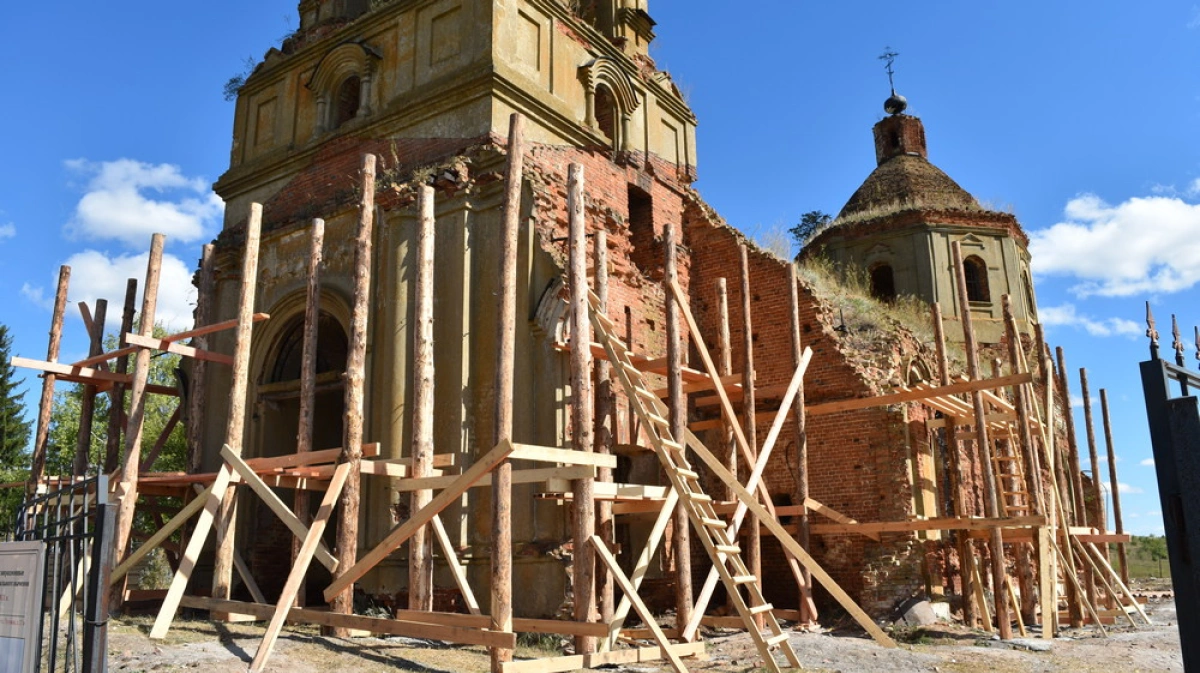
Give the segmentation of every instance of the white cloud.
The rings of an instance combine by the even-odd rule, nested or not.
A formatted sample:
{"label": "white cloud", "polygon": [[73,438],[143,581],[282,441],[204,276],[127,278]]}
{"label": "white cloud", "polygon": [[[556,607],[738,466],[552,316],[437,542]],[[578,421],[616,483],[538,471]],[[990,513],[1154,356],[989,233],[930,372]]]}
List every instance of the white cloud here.
{"label": "white cloud", "polygon": [[16,233],[16,229],[15,225],[11,223],[0,225],[0,241],[9,238],[15,237]]}
{"label": "white cloud", "polygon": [[1118,483],[1118,489],[1119,493],[1126,494],[1139,494],[1144,493],[1143,489],[1131,485],[1126,483]]}
{"label": "white cloud", "polygon": [[68,168],[88,177],[87,190],[77,205],[73,216],[66,229],[69,236],[85,239],[116,240],[137,248],[146,248],[153,233],[164,233],[170,241],[193,242],[203,239],[215,226],[223,208],[223,202],[211,190],[206,180],[184,176],[179,167],[171,164],[154,165],[128,159],[97,163],[79,159],[65,162]]}
{"label": "white cloud", "polygon": [[1195,235],[1200,226],[1200,205],[1190,204],[1174,196],[1136,197],[1114,206],[1091,194],[1083,194],[1069,201],[1065,209],[1066,221],[1032,233],[1030,246],[1035,272],[1040,274],[1072,276],[1082,281],[1070,289],[1077,296],[1120,296],[1185,290],[1200,282],[1200,237]]}
{"label": "white cloud", "polygon": [[1136,337],[1141,335],[1143,330],[1136,322],[1120,318],[1113,318],[1097,319],[1087,316],[1078,314],[1075,306],[1069,303],[1056,306],[1039,308],[1038,315],[1043,324],[1047,326],[1065,326],[1085,329],[1090,335],[1099,337],[1116,336]]}
{"label": "white cloud", "polygon": [[[141,310],[141,298],[149,253],[111,257],[95,250],[85,250],[70,257],[65,263],[73,268],[70,294],[72,302],[87,301],[90,305],[98,298],[108,299],[109,305],[107,326],[110,332],[120,328],[120,308],[124,301],[127,279],[136,277],[139,282],[139,296],[136,306]],[[192,324],[192,307],[195,297],[191,271],[185,263],[173,255],[164,254],[162,260],[158,296],[155,314],[156,322],[163,323],[171,332],[189,329]]]}
{"label": "white cloud", "polygon": [[1071,393],[1069,397],[1069,404],[1071,408],[1076,409],[1076,408],[1081,409],[1083,408],[1083,399],[1081,395],[1073,393]]}
{"label": "white cloud", "polygon": [[1148,467],[1155,466],[1155,460],[1152,456],[1151,458],[1147,458],[1140,461],[1139,465]]}
{"label": "white cloud", "polygon": [[1200,195],[1200,178],[1194,178],[1189,184],[1187,188],[1187,195],[1193,197]]}
{"label": "white cloud", "polygon": [[28,283],[24,283],[20,291],[21,295],[34,304],[47,310],[51,310],[53,306],[53,300],[45,296],[43,288],[39,286],[37,287],[33,286]]}

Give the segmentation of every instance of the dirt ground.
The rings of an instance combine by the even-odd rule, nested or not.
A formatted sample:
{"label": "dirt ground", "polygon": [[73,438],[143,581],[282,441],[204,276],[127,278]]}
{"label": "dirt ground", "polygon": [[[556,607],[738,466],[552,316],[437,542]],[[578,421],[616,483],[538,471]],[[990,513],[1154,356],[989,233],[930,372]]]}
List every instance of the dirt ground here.
{"label": "dirt ground", "polygon": [[[1127,625],[1110,627],[1107,638],[1092,629],[1064,631],[1050,644],[1032,637],[1003,643],[981,632],[943,624],[919,630],[897,628],[892,634],[901,643],[898,649],[884,649],[860,634],[838,630],[816,633],[795,633],[790,640],[806,671],[880,673],[997,671],[1001,672],[1092,671],[1183,671],[1173,601],[1160,599],[1146,605],[1154,626],[1133,629]],[[399,670],[426,673],[472,673],[488,671],[488,657],[484,648],[451,646],[435,642],[404,638],[359,638],[347,640],[322,637],[311,627],[289,627],[279,641],[268,669],[293,673],[343,670],[368,673]],[[110,633],[110,670],[132,673],[142,671],[201,671],[211,673],[245,671],[261,639],[263,624],[223,624],[179,618],[164,641],[151,641],[147,636],[152,620],[134,617],[114,620]],[[684,659],[690,670],[723,673],[758,671],[762,668],[753,645],[745,632],[707,632],[705,660]],[[555,655],[542,643],[543,649],[523,645],[517,650],[517,658],[535,658]],[[651,673],[670,668],[641,664],[615,669]]]}

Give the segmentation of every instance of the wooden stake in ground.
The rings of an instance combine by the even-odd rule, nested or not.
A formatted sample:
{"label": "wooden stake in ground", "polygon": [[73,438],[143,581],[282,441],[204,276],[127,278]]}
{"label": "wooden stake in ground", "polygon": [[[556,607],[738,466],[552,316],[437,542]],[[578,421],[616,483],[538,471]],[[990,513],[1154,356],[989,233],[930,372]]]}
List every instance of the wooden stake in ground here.
{"label": "wooden stake in ground", "polygon": [[[757,456],[757,444],[756,401],[754,379],[754,355],[750,289],[750,274],[747,247],[741,243],[739,250],[743,329],[743,418],[744,432],[749,450],[749,464],[753,465]],[[748,526],[747,537],[746,564],[761,586],[762,574],[761,543],[761,528],[757,525]],[[761,630],[765,622],[761,615],[755,614],[755,624]]]}
{"label": "wooden stake in ground", "polygon": [[[316,362],[320,308],[320,274],[322,261],[325,224],[324,219],[314,218],[310,231],[310,252],[302,349],[301,377],[297,439],[297,454],[303,454],[312,451],[316,377]],[[308,526],[310,522],[310,498],[308,489],[296,489],[294,494],[293,511],[302,524]],[[303,540],[293,535],[291,553],[294,568],[303,551]],[[302,573],[297,590],[295,603],[299,608],[306,604],[304,578]]]}
{"label": "wooden stake in ground", "polygon": [[[682,437],[687,425],[686,397],[683,392],[682,368],[684,347],[680,327],[679,309],[670,288],[677,281],[676,244],[674,226],[667,222],[663,231],[665,253],[664,282],[666,297],[664,306],[667,343],[667,367],[668,401],[670,432],[673,437]],[[692,593],[690,528],[687,505],[681,501],[677,506],[673,519],[673,550],[675,558],[675,597],[677,628],[683,630],[691,619],[693,607]]]}
{"label": "wooden stake in ground", "polygon": [[[511,443],[513,422],[513,381],[514,377],[518,247],[523,170],[524,143],[523,139],[524,117],[515,112],[510,118],[503,226],[501,243],[497,350],[496,391],[494,444]],[[492,630],[510,634],[513,628],[512,593],[512,533],[511,508],[512,466],[507,459],[500,462],[493,471],[491,536],[491,604]],[[513,650],[502,648],[490,648],[491,673],[501,673],[501,665],[512,660]]]}
{"label": "wooden stake in ground", "polygon": [[[588,304],[586,221],[584,211],[584,174],[582,164],[572,163],[568,171],[569,260],[569,276],[571,328],[572,448],[577,451],[590,452],[594,451],[591,373],[591,327]],[[573,484],[575,527],[573,542],[573,583],[576,621],[592,622],[595,616],[595,552],[589,541],[595,531],[594,479],[577,479]],[[579,654],[588,654],[596,651],[595,637],[576,636],[575,651]]]}
{"label": "wooden stake in ground", "polygon": [[[84,386],[83,396],[81,400],[76,452],[73,467],[73,474],[80,477],[86,475],[90,460],[90,451],[95,399],[97,392],[95,385],[88,384]],[[103,333],[107,310],[107,299],[97,299],[94,317],[88,317],[87,303],[80,303],[81,310],[85,315],[85,322],[88,326],[90,340],[89,357],[100,355],[103,351]]]}
{"label": "wooden stake in ground", "polygon": [[[257,284],[262,212],[261,204],[252,203],[248,217],[239,298],[237,325],[235,332],[234,363],[231,374],[230,401],[224,444],[236,455],[241,456],[245,439],[245,427],[254,308]],[[225,601],[231,598],[236,528],[237,498],[236,488],[229,488],[224,494],[214,524],[216,531],[216,558],[214,563],[212,596]]]}
{"label": "wooden stake in ground", "polygon": [[[110,391],[110,408],[105,460],[103,469],[106,474],[112,474],[117,468],[120,461],[121,440],[125,414],[124,401],[125,385],[117,382]],[[127,344],[125,335],[132,331],[137,290],[137,279],[127,279],[127,287],[121,325],[118,338],[118,348],[125,348]],[[119,357],[115,364],[117,374],[127,374],[128,357]]]}
{"label": "wooden stake in ground", "polygon": [[[1119,486],[1115,452],[1110,420],[1106,389],[1101,388],[1100,395],[1103,425],[1105,433],[1110,481],[1110,489],[1115,530],[1118,535],[1124,535],[1123,520],[1119,492]],[[1127,556],[1126,543],[1121,542],[1117,544],[1121,580],[1124,585],[1129,586],[1128,561]]]}
{"label": "wooden stake in ground", "polygon": [[[349,464],[349,471],[339,504],[339,519],[336,538],[339,576],[356,564],[360,510],[360,470],[362,455],[366,343],[369,321],[373,220],[375,205],[376,155],[364,154],[362,158],[360,181],[359,223],[356,241],[354,283],[354,304],[351,322],[351,334],[345,383],[345,423],[342,453],[338,462]],[[353,584],[331,598],[331,612],[348,615],[353,613]],[[347,637],[350,631],[342,627],[334,627],[331,632],[335,637]]]}
{"label": "wooden stake in ground", "polygon": [[[806,503],[809,497],[809,482],[808,475],[806,418],[803,379],[802,377],[793,404],[793,413],[795,417],[795,451],[788,456],[794,462],[795,503]],[[803,357],[803,349],[799,305],[799,287],[795,264],[789,264],[787,274],[791,320],[793,367],[798,367]],[[812,583],[810,571],[806,567],[802,572],[804,582],[800,588],[800,622],[805,623],[812,623],[816,621],[817,616],[811,608],[811,589]],[[810,551],[810,538],[808,508],[803,507],[799,519],[797,540],[806,551]]]}
{"label": "wooden stake in ground", "polygon": [[[424,183],[418,189],[418,233],[416,250],[415,305],[413,385],[413,418],[412,477],[419,478],[430,476],[434,450],[433,440],[434,398],[433,317],[435,230],[435,202],[433,186]],[[409,610],[433,610],[433,570],[432,539],[429,527],[422,527],[413,536],[409,543]],[[432,489],[418,489],[411,493],[411,511],[420,511],[432,498]]]}
{"label": "wooden stake in ground", "polygon": [[[718,343],[720,374],[724,377],[732,375],[732,354],[727,283],[726,278],[717,278],[716,284],[718,304],[718,320],[719,324]],[[736,478],[738,473],[737,446],[732,425],[733,420],[722,417],[724,438],[722,445],[728,451],[724,456],[726,469]],[[722,499],[728,501],[734,499],[733,488],[725,483]]]}
{"label": "wooden stake in ground", "polygon": [[[976,426],[976,441],[979,448],[984,483],[986,512],[988,517],[999,517],[1001,510],[997,491],[998,485],[994,471],[982,392],[976,391],[972,395]],[[977,348],[968,296],[960,243],[956,240],[952,245],[961,322],[963,327],[969,377],[973,380],[979,380],[981,376],[979,369]],[[1000,528],[991,530],[992,581],[997,624],[1001,640],[1012,639],[1012,625],[1009,617],[1008,604],[1003,595],[1005,578],[1003,537]]]}
{"label": "wooden stake in ground", "polygon": [[[46,455],[56,376],[48,372],[43,375],[43,382],[29,482],[29,491],[33,493],[44,474],[47,455]],[[47,361],[56,362],[59,355],[63,318],[64,318],[71,270],[70,266],[62,265],[60,269],[52,317],[47,353]]]}
{"label": "wooden stake in ground", "polygon": [[[606,455],[612,454],[615,400],[613,394],[608,359],[596,358],[594,362],[595,394],[595,425],[594,430],[595,452]],[[608,290],[608,256],[606,232],[599,228],[594,234],[593,249],[593,262],[596,294],[599,300],[597,310],[602,314],[607,314]],[[615,578],[606,565],[600,564],[597,568],[597,598],[602,623],[611,623],[614,615],[614,593]],[[612,500],[605,499],[597,502],[596,534],[608,549],[615,548],[615,534]],[[602,483],[611,483],[613,479],[613,469],[607,467],[597,468],[597,480]]]}
{"label": "wooden stake in ground", "polygon": [[[118,492],[120,496],[117,519],[116,558],[123,558],[128,551],[137,499],[137,485],[140,463],[140,452],[143,434],[146,388],[151,354],[149,349],[141,348],[136,353],[131,387],[129,412],[125,437],[125,452]],[[142,336],[151,336],[153,332],[162,255],[165,239],[162,234],[153,234],[149,256],[138,333]],[[114,595],[113,600],[117,605],[122,597]]]}

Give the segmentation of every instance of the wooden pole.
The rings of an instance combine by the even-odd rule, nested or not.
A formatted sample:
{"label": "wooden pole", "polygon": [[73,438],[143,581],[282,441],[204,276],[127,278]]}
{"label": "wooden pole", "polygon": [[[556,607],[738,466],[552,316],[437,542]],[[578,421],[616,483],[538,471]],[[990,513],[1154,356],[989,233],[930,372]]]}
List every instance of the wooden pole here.
{"label": "wooden pole", "polygon": [[[137,498],[137,485],[140,463],[140,450],[143,437],[146,387],[150,363],[150,350],[142,348],[136,352],[131,388],[128,419],[125,434],[125,452],[118,489],[119,494],[115,559],[123,558],[129,549]],[[151,336],[153,331],[164,238],[163,234],[153,234],[148,260],[146,280],[143,292],[143,299],[138,331],[140,336]],[[111,599],[114,608],[118,608],[123,602],[123,595],[113,592]]]}
{"label": "wooden pole", "polygon": [[[594,430],[595,452],[606,455],[612,454],[615,401],[613,394],[610,368],[606,358],[598,358],[594,360],[595,376],[595,426]],[[608,254],[606,232],[599,228],[594,234],[594,277],[600,312],[607,315],[608,301]],[[597,599],[600,609],[600,620],[605,623],[611,623],[614,615],[615,577],[605,564],[601,564],[597,569]],[[615,532],[613,514],[613,504],[611,500],[602,500],[597,503],[597,536],[611,549],[615,548]],[[604,467],[597,470],[597,479],[603,483],[611,483],[613,479],[613,468]]]}
{"label": "wooden pole", "polygon": [[1062,346],[1056,348],[1058,367],[1059,383],[1066,406],[1066,412],[1063,417],[1067,428],[1068,444],[1066,454],[1068,465],[1068,476],[1072,494],[1072,506],[1074,518],[1073,525],[1086,526],[1088,521],[1086,504],[1083,492],[1077,435],[1074,424],[1074,415],[1071,407],[1069,379],[1065,362],[1065,355]]}
{"label": "wooden pole", "polygon": [[[1100,395],[1103,425],[1105,434],[1110,480],[1110,486],[1115,532],[1120,535],[1124,533],[1123,521],[1119,491],[1119,485],[1115,451],[1111,426],[1106,389],[1101,388]],[[1118,556],[1121,567],[1120,571],[1122,584],[1129,586],[1128,564],[1126,542],[1117,543]]]}
{"label": "wooden pole", "polygon": [[[360,513],[361,460],[362,455],[365,373],[365,363],[369,323],[373,225],[375,205],[376,155],[364,154],[361,162],[359,217],[355,255],[354,280],[354,302],[345,386],[345,424],[342,451],[338,463],[351,465],[339,504],[339,518],[336,539],[339,576],[356,564]],[[331,613],[348,615],[353,613],[353,583],[331,598]],[[335,626],[330,632],[337,637],[347,637],[348,629]]]}
{"label": "wooden pole", "polygon": [[[976,419],[976,441],[979,448],[982,465],[987,516],[998,517],[1001,511],[997,490],[998,485],[994,471],[982,392],[977,391],[972,394],[973,408]],[[963,327],[969,377],[974,381],[980,378],[977,348],[968,298],[965,271],[963,264],[960,243],[956,241],[951,245],[957,285],[960,313]],[[1001,640],[1012,639],[1012,628],[1007,602],[1002,595],[1005,584],[1005,555],[1001,530],[997,528],[991,531],[992,581],[997,624]]]}
{"label": "wooden pole", "polygon": [[[724,277],[716,279],[719,330],[718,335],[718,347],[720,372],[722,376],[732,376],[732,350],[730,334],[730,326],[727,281]],[[722,416],[723,438],[722,444],[727,450],[724,456],[726,469],[736,478],[738,473],[737,447],[730,419]],[[732,487],[728,484],[723,484],[722,499],[728,501],[735,499]]]}
{"label": "wooden pole", "polygon": [[[584,210],[584,170],[581,164],[571,163],[568,173],[569,257],[569,276],[572,348],[570,353],[572,397],[572,449],[591,453],[594,449],[593,433],[591,338],[591,327],[588,304],[586,220]],[[573,568],[573,585],[576,621],[589,622],[594,620],[595,606],[595,550],[588,542],[595,531],[594,479],[578,479],[573,482],[574,509]],[[576,654],[588,654],[596,651],[595,637],[575,636]]]}
{"label": "wooden pole", "polygon": [[[794,463],[793,471],[796,503],[801,504],[807,502],[809,495],[808,454],[805,403],[803,379],[801,379],[793,404],[793,414],[795,418],[795,451],[788,456]],[[793,367],[799,367],[803,357],[803,348],[799,302],[799,285],[795,265],[788,263],[787,278],[789,290],[789,305],[791,317],[791,334]],[[799,587],[800,622],[804,624],[814,623],[818,616],[809,608],[812,604],[811,595],[812,580],[810,571],[806,567],[801,572],[805,582]],[[797,540],[803,548],[811,553],[808,508],[802,507],[799,519]]]}
{"label": "wooden pole", "polygon": [[[125,413],[125,385],[117,382],[110,392],[110,408],[104,472],[111,475],[117,468],[120,461],[121,440]],[[127,344],[125,335],[132,331],[138,282],[132,278],[127,280],[127,287],[118,342],[118,348],[124,348]],[[127,374],[128,357],[120,357],[115,362],[116,374]]]}
{"label": "wooden pole", "polygon": [[[978,618],[972,585],[975,572],[974,544],[969,537],[958,532],[952,532],[953,546],[956,550],[959,560],[958,572],[965,626],[973,627]],[[951,511],[956,517],[968,516],[963,498],[963,476],[958,439],[956,433],[957,418],[947,416],[944,431],[946,457],[945,461],[948,474]],[[950,377],[943,318],[939,303],[931,303],[931,318],[934,331],[938,366],[939,384],[945,386],[950,384]],[[949,554],[951,544],[947,544],[945,553]]]}
{"label": "wooden pole", "polygon": [[[412,464],[412,477],[419,478],[430,476],[434,450],[434,340],[433,325],[435,230],[436,215],[434,189],[430,184],[423,184],[418,189],[419,226],[416,250],[414,351],[413,379]],[[433,610],[433,571],[432,538],[429,526],[422,526],[409,541],[409,610]],[[432,489],[417,489],[410,494],[412,512],[418,511],[430,502],[432,497]]]}
{"label": "wooden pole", "polygon": [[[744,243],[739,248],[740,272],[740,285],[742,305],[743,329],[743,402],[744,430],[749,450],[749,466],[753,465],[757,457],[757,447],[756,400],[754,380],[754,354],[748,252]],[[748,526],[746,563],[751,573],[757,578],[760,586],[762,579],[761,540],[761,527],[757,525]],[[758,628],[762,629],[765,623],[761,615],[755,615],[755,622]]]}
{"label": "wooden pole", "polygon": [[[1058,557],[1050,547],[1054,548],[1059,526],[1068,521],[1060,488],[1062,482],[1055,442],[1054,427],[1054,398],[1055,376],[1042,324],[1034,324],[1034,340],[1038,356],[1039,378],[1043,391],[1042,412],[1039,417],[1043,427],[1040,435],[1042,452],[1046,465],[1046,472],[1050,480],[1048,489],[1044,489],[1046,510],[1049,530],[1039,536],[1039,556],[1045,563],[1047,570],[1040,579],[1043,603],[1043,631],[1052,638],[1058,627]],[[1072,604],[1073,586],[1069,581],[1066,585],[1068,606]]]}
{"label": "wooden pole", "polygon": [[[504,212],[500,262],[500,305],[498,324],[494,447],[511,440],[513,424],[513,383],[514,377],[518,247],[522,187],[523,183],[524,116],[513,112],[510,121]],[[512,531],[511,508],[512,470],[509,460],[503,460],[493,469],[491,535],[491,623],[493,632],[511,633],[513,629],[512,590]],[[502,664],[513,659],[513,650],[494,647],[489,649],[491,661],[491,673],[501,673]]]}
{"label": "wooden pole", "polygon": [[[90,462],[90,452],[95,400],[97,394],[96,385],[85,385],[81,402],[76,451],[72,473],[76,476],[86,476]],[[107,299],[97,299],[95,313],[90,320],[86,320],[90,339],[89,357],[100,355],[103,351],[103,339],[107,310]],[[87,312],[86,303],[80,303],[81,311]]]}
{"label": "wooden pole", "polygon": [[[680,324],[679,308],[670,287],[678,278],[676,254],[676,236],[674,226],[668,222],[663,229],[665,254],[664,285],[666,290],[665,315],[667,346],[667,372],[669,420],[672,437],[680,438],[684,436],[687,424],[686,398],[683,389],[682,373],[684,353]],[[691,568],[690,524],[686,505],[682,501],[677,505],[673,521],[673,547],[675,559],[675,595],[677,628],[684,629],[692,617],[693,603]]]}
{"label": "wooden pole", "polygon": [[[1027,384],[1013,386],[1013,402],[1017,412],[1017,442],[1022,460],[1025,466],[1024,477],[1025,498],[1032,514],[1046,514],[1041,493],[1041,475],[1033,445]],[[1020,543],[1017,548],[1020,592],[1020,612],[1025,622],[1034,623],[1036,619],[1037,601],[1032,555],[1034,543]],[[1021,337],[1017,327],[1010,296],[1002,295],[1002,306],[1007,338],[1010,373],[1017,374],[1026,372],[1022,349]]]}
{"label": "wooden pole", "polygon": [[[263,211],[261,204],[252,203],[247,223],[235,337],[234,358],[231,377],[229,412],[223,444],[239,457],[242,453],[245,437],[245,428],[254,306],[256,296],[261,228]],[[223,495],[214,523],[216,536],[216,558],[214,564],[212,594],[215,599],[226,600],[231,599],[237,515],[237,488],[228,488]]]}
{"label": "wooden pole", "polygon": [[[317,372],[316,359],[318,344],[320,305],[320,282],[325,224],[324,219],[314,218],[310,231],[310,248],[302,349],[301,377],[297,437],[297,454],[303,454],[312,451],[316,379]],[[308,489],[295,489],[293,511],[303,525],[310,525],[310,497]],[[302,555],[304,540],[293,535],[291,547],[293,569]],[[295,605],[301,608],[306,604],[306,588],[305,579],[302,574],[298,581]]]}
{"label": "wooden pole", "polygon": [[[188,404],[186,412],[186,432],[188,451],[187,472],[194,474],[202,471],[203,451],[203,434],[206,403],[207,371],[208,363],[201,359],[193,359],[191,363]],[[203,327],[212,322],[212,306],[215,299],[215,261],[213,244],[205,244],[202,249],[199,272],[197,302],[194,314],[194,323],[196,327]],[[208,335],[202,334],[191,338],[191,347],[207,350],[209,341]]]}
{"label": "wooden pole", "polygon": [[[1086,369],[1080,368],[1080,376],[1085,422],[1085,431],[1088,444],[1091,485],[1091,489],[1083,490],[1084,496],[1080,502],[1082,511],[1087,525],[1103,531],[1107,528],[1103,515],[1103,499],[1100,491],[1098,453],[1096,445],[1094,428],[1091,411],[1090,392],[1087,381]],[[1085,563],[1083,567],[1084,571],[1084,582],[1090,602],[1094,605],[1098,605],[1100,589],[1092,565]],[[1088,505],[1088,495],[1095,507],[1093,511]],[[1082,473],[1078,476],[1082,482]]]}
{"label": "wooden pole", "polygon": [[[29,491],[33,493],[44,475],[47,456],[47,445],[51,419],[56,375],[46,372],[43,377],[43,381],[31,468],[29,479]],[[56,363],[60,350],[62,326],[64,317],[71,271],[70,266],[62,265],[60,269],[53,310],[47,353],[47,361]]]}

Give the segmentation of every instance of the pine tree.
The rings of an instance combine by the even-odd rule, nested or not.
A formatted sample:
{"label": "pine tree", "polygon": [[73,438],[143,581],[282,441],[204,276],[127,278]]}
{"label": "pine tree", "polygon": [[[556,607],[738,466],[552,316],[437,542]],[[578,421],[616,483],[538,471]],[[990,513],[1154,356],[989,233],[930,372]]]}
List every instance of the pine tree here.
{"label": "pine tree", "polygon": [[0,323],[0,469],[5,470],[26,465],[28,458],[27,450],[32,423],[25,418],[24,395],[18,388],[23,381],[16,378],[16,369],[10,364],[12,343],[12,338],[6,325]]}

